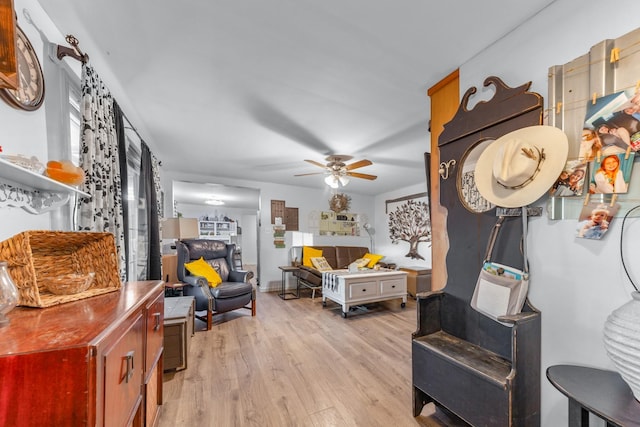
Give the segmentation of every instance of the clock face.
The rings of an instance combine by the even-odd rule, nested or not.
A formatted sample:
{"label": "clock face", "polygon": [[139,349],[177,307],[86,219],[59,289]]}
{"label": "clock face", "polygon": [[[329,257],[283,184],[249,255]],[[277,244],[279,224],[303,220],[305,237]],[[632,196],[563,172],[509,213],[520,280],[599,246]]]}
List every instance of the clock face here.
{"label": "clock face", "polygon": [[0,89],[0,96],[13,107],[29,111],[36,110],[42,105],[44,98],[44,81],[42,69],[37,56],[30,42],[20,28],[16,25],[17,35],[16,43],[19,81],[17,90],[9,89]]}

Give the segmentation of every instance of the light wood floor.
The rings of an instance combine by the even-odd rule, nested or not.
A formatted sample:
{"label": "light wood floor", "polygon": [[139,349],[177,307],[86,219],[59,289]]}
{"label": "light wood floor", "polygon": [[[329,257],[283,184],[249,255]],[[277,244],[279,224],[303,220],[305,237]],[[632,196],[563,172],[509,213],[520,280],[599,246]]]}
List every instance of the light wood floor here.
{"label": "light wood floor", "polygon": [[432,416],[434,409],[429,404],[418,418],[412,417],[411,334],[416,328],[415,302],[410,297],[405,309],[400,308],[400,299],[374,304],[351,311],[347,319],[341,318],[341,308],[330,300],[323,309],[321,296],[311,300],[309,292],[301,292],[301,299],[283,301],[274,293],[257,293],[257,317],[251,318],[249,310],[240,310],[215,316],[213,330],[203,331],[204,323],[197,321],[197,331],[192,340],[187,370],[164,373],[164,400],[159,427],[191,426],[196,427],[259,426],[263,427],[298,426],[395,426],[459,426],[439,411]]}

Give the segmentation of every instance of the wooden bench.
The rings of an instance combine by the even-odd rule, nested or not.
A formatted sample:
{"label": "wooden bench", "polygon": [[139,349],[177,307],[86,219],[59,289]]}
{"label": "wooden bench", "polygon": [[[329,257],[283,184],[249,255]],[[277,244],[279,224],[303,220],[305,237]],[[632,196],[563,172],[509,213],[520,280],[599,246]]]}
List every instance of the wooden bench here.
{"label": "wooden bench", "polygon": [[[465,313],[462,303],[443,291],[418,293],[418,324],[422,326],[413,334],[412,347],[414,399],[414,416],[418,416],[426,403],[433,402],[443,406],[470,424],[481,426],[524,426],[537,425],[539,421],[539,408],[540,354],[540,315],[529,306],[520,315],[501,318],[505,322],[509,322],[512,326],[502,325],[472,311]],[[477,335],[473,341],[460,330],[455,314],[457,310],[462,318],[475,318],[478,323]]]}

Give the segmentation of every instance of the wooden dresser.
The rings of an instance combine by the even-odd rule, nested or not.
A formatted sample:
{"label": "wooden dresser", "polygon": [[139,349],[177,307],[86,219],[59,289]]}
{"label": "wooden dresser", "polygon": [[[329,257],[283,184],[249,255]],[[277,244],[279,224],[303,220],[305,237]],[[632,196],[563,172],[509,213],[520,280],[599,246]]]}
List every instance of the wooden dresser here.
{"label": "wooden dresser", "polygon": [[10,325],[0,328],[0,425],[43,426],[152,426],[157,424],[162,398],[162,374],[164,291],[161,281],[128,282],[119,291],[43,309],[18,307],[8,314]]}

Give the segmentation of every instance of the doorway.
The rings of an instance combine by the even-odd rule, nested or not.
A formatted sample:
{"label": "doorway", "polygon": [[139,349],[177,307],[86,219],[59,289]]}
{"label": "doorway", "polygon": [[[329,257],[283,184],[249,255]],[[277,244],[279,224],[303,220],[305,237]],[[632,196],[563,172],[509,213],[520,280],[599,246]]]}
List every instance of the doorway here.
{"label": "doorway", "polygon": [[230,229],[236,231],[229,233],[224,232],[220,235],[211,235],[211,231],[201,230],[201,237],[227,241],[235,244],[240,253],[240,257],[237,264],[242,270],[253,271],[254,275],[253,283],[259,286],[259,240],[258,223],[260,216],[260,189],[212,183],[203,183],[173,180],[172,184],[173,204],[173,217],[196,218],[201,222],[215,223],[223,228],[230,224]]}

